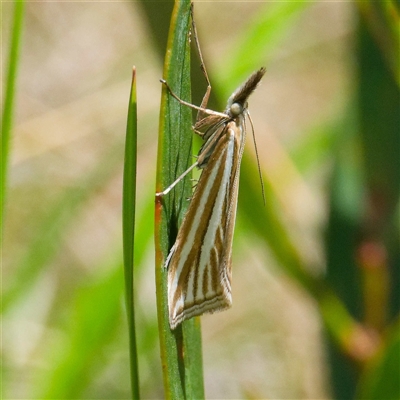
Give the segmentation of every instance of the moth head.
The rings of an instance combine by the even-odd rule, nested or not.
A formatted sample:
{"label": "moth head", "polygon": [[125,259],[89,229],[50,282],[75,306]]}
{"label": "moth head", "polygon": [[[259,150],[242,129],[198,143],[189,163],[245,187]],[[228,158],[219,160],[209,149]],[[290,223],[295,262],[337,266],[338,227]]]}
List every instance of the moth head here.
{"label": "moth head", "polygon": [[243,112],[247,105],[245,106],[238,102],[233,102],[229,107],[229,115],[233,117],[235,117],[243,113]]}

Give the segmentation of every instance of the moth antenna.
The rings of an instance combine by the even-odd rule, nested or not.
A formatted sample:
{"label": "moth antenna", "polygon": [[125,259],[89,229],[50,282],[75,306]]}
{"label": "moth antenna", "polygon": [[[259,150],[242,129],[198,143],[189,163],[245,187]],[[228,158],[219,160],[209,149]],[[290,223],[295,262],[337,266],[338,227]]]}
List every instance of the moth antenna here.
{"label": "moth antenna", "polygon": [[250,114],[248,110],[246,110],[251,126],[253,139],[255,150],[257,163],[258,171],[260,179],[263,200],[264,206],[266,206],[266,202],[265,193],[264,184],[261,171],[257,146],[255,136],[254,127]]}
{"label": "moth antenna", "polygon": [[197,49],[201,64],[200,67],[204,75],[207,82],[208,87],[212,88],[211,87],[211,85],[205,65],[198,38],[197,30],[194,18],[194,3],[192,3],[191,6],[191,11],[192,27],[191,32],[193,32],[193,35],[194,39]]}

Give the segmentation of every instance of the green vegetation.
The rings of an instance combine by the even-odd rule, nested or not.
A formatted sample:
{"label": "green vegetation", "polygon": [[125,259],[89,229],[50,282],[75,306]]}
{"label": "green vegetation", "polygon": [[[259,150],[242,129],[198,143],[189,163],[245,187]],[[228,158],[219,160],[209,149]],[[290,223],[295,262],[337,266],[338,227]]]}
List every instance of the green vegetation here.
{"label": "green vegetation", "polygon": [[[166,271],[161,268],[183,216],[191,190],[189,177],[163,199],[163,208],[153,195],[192,163],[192,112],[173,101],[158,82],[164,62],[164,77],[181,98],[199,100],[206,89],[195,52],[189,49],[189,1],[141,3],[4,3],[2,29],[4,50],[2,120],[2,279],[3,354],[2,393],[4,398],[140,398],[216,398],[219,387],[243,398],[306,398],[316,393],[337,399],[398,399],[400,395],[399,370],[400,339],[399,318],[400,295],[399,204],[400,171],[399,10],[396,1],[342,3],[282,2],[261,4],[216,2],[207,6],[207,15],[199,2],[195,12],[201,42],[213,88],[209,108],[223,109],[227,96],[252,71],[266,65],[268,74],[250,104],[258,141],[267,202],[264,207],[257,170],[249,137],[242,166],[233,258],[234,309],[202,319],[203,339],[198,318],[186,322],[174,332],[169,331],[166,309]],[[315,344],[314,371],[324,364],[324,372],[307,379],[307,358],[300,353]],[[130,69],[133,64],[137,67],[128,108]],[[156,163],[157,104],[160,95],[158,158]],[[328,24],[332,17],[347,27],[342,29]],[[293,305],[301,312],[299,318],[286,309]],[[294,217],[295,204],[301,204],[300,218]],[[285,88],[280,102],[275,88]],[[201,21],[209,17],[209,30]],[[314,325],[321,327],[312,337]],[[317,337],[323,344],[311,343]]]}

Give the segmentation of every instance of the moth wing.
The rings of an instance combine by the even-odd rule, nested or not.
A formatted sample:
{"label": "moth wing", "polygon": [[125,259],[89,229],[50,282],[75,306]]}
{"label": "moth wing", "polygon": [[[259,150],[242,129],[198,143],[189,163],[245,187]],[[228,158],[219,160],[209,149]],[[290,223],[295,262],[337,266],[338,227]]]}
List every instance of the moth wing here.
{"label": "moth wing", "polygon": [[237,125],[232,121],[226,125],[216,140],[215,147],[202,173],[189,207],[178,233],[176,241],[167,259],[168,275],[168,296],[170,325],[172,329],[185,319],[208,312],[212,312],[229,308],[231,304],[231,254],[237,202],[239,166],[244,142],[242,127]]}

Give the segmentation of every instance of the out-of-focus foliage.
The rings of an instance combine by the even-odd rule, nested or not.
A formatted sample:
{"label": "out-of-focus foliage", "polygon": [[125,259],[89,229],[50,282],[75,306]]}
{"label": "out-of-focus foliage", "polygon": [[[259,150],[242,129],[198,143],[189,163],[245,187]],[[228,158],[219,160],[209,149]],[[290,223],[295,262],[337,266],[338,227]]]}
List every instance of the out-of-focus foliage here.
{"label": "out-of-focus foliage", "polygon": [[[394,1],[354,3],[332,2],[265,3],[216,2],[196,4],[195,16],[208,71],[215,89],[210,107],[222,108],[227,96],[249,72],[265,65],[268,73],[250,103],[267,191],[267,208],[263,207],[250,139],[243,165],[233,257],[233,310],[202,318],[205,386],[206,397],[291,398],[399,398],[399,253],[399,120],[398,7]],[[20,58],[4,57],[2,71],[19,68],[12,105],[3,104],[3,124],[12,108],[15,116],[7,146],[7,159],[6,215],[2,240],[3,276],[3,398],[128,398],[130,394],[129,351],[122,272],[121,217],[123,149],[132,64],[137,66],[138,108],[138,154],[135,249],[135,322],[142,398],[164,398],[158,339],[155,302],[153,230],[157,132],[161,74],[172,3],[27,3]],[[15,3],[2,3],[4,55],[13,54],[22,26],[12,23]],[[193,66],[193,99],[201,98],[203,76]],[[13,77],[3,76],[3,87],[12,87]]]}

